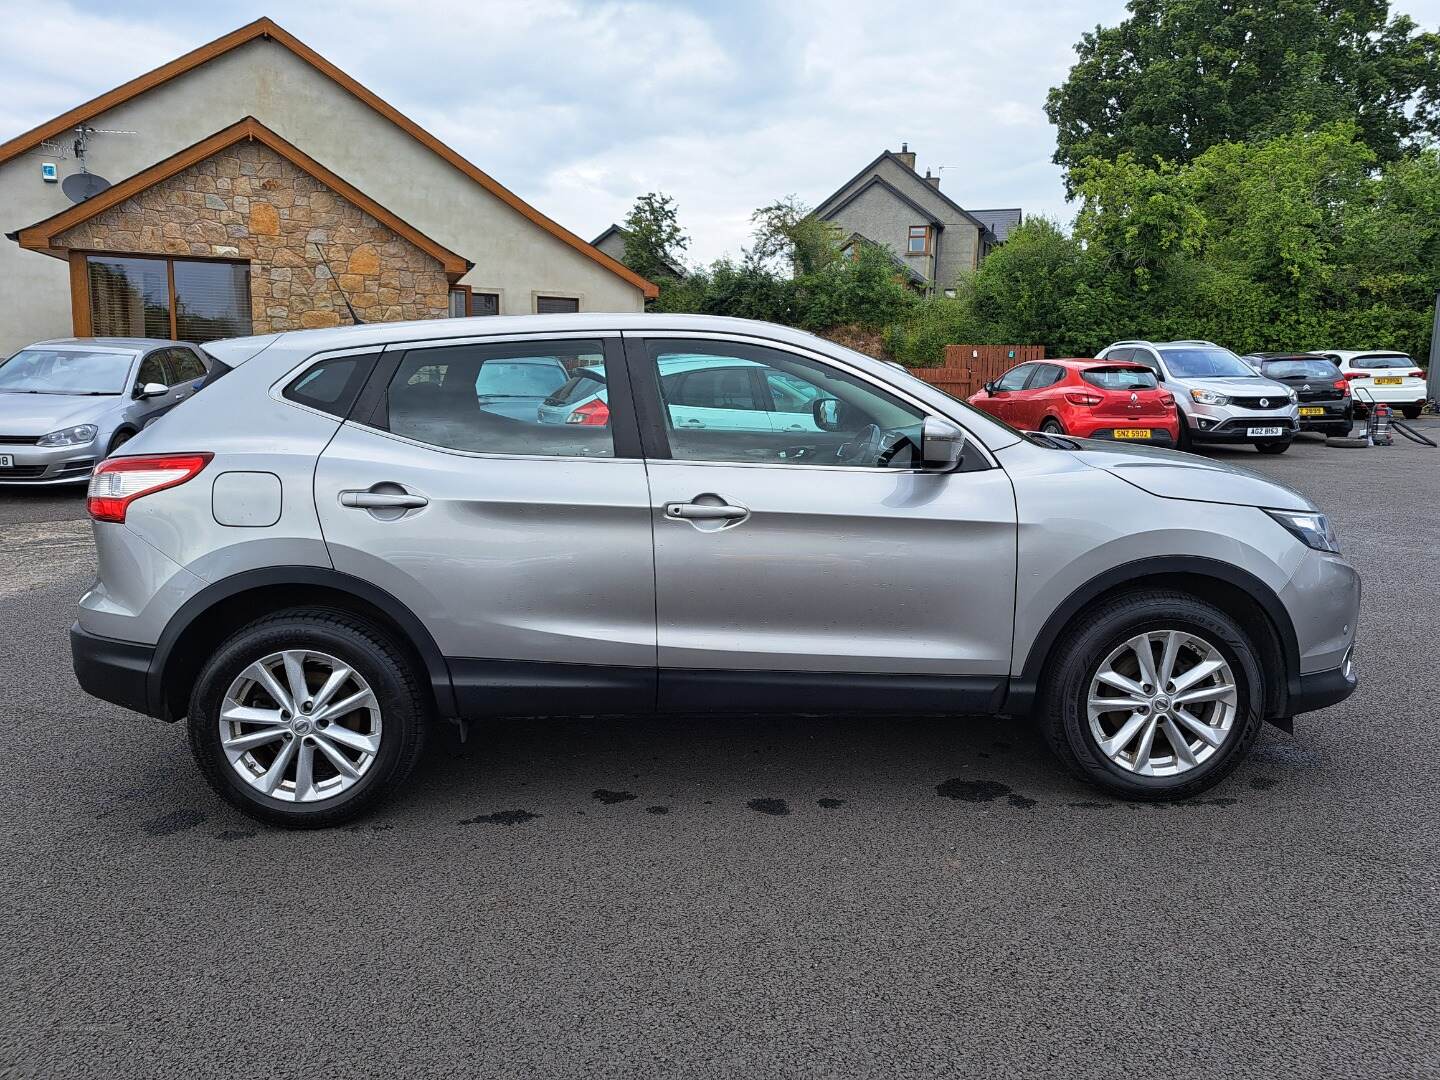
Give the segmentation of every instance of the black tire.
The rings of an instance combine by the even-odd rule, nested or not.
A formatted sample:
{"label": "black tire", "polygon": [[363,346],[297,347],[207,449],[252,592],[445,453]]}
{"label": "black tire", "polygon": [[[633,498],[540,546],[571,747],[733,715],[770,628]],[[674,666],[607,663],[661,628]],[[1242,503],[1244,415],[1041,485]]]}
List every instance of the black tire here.
{"label": "black tire", "polygon": [[113,456],[117,450],[127,442],[134,436],[135,432],[126,429],[122,429],[113,436],[108,447],[106,456]]}
{"label": "black tire", "polygon": [[1403,415],[1408,420],[1418,420],[1422,414],[1423,407],[1419,406],[1407,406],[1402,408]]}
{"label": "black tire", "polygon": [[[1232,771],[1254,743],[1263,724],[1264,679],[1254,647],[1243,629],[1227,614],[1187,593],[1157,589],[1124,593],[1107,600],[1068,628],[1054,650],[1042,680],[1038,719],[1052,750],[1074,775],[1117,796],[1138,801],[1182,800],[1211,788]],[[1087,705],[1090,684],[1100,664],[1116,647],[1145,630],[1179,629],[1200,637],[1217,649],[1230,665],[1237,687],[1237,712],[1227,738],[1209,758],[1180,775],[1166,777],[1144,776],[1125,769],[1106,758],[1090,729]]]}
{"label": "black tire", "polygon": [[1342,448],[1365,448],[1370,445],[1364,437],[1337,436],[1333,436],[1326,439],[1326,445],[1331,447]]}
{"label": "black tire", "polygon": [[[206,780],[220,796],[247,815],[268,823],[290,828],[318,828],[338,825],[368,811],[406,779],[422,755],[429,708],[413,666],[381,628],[348,613],[318,608],[298,608],[279,612],[241,628],[220,646],[202,668],[190,697],[188,722],[191,750]],[[229,762],[222,747],[219,725],[221,703],[232,682],[251,663],[274,652],[298,648],[314,649],[338,658],[364,678],[374,693],[382,715],[381,743],[370,766],[347,791],[312,803],[299,803],[268,796],[243,781]]]}
{"label": "black tire", "polygon": [[1327,437],[1344,438],[1349,438],[1353,425],[1349,423],[1337,424],[1328,425],[1323,434]]}
{"label": "black tire", "polygon": [[1293,438],[1283,440],[1260,442],[1254,444],[1257,451],[1261,453],[1274,455],[1283,454],[1292,446]]}
{"label": "black tire", "polygon": [[1184,452],[1196,452],[1191,436],[1189,422],[1185,415],[1181,413],[1178,426],[1178,439],[1176,445],[1177,449]]}
{"label": "black tire", "polygon": [[1048,418],[1041,423],[1040,432],[1055,435],[1062,435],[1066,434],[1064,427],[1056,420],[1052,418]]}

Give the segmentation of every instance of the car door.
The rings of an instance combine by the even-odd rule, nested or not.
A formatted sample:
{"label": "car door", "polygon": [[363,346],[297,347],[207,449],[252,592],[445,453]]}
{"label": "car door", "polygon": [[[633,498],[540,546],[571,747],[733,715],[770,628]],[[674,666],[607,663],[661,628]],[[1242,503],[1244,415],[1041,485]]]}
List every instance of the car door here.
{"label": "car door", "polygon": [[1063,376],[1063,370],[1056,365],[1036,364],[1022,389],[1014,395],[1012,405],[1013,414],[1012,425],[1027,430],[1037,430],[1045,415],[1047,398],[1046,390]]}
{"label": "car door", "polygon": [[1006,372],[992,384],[991,401],[986,411],[1013,425],[1018,426],[1017,396],[1021,393],[1037,365],[1028,363],[1019,365]]}
{"label": "car door", "polygon": [[[654,574],[648,487],[617,336],[592,333],[579,336],[423,341],[389,345],[375,365],[363,394],[317,462],[314,497],[334,567],[383,589],[423,621],[449,663],[460,709],[468,713],[653,709],[655,672]],[[484,363],[551,355],[569,371],[604,369],[609,407],[604,423],[548,424],[512,418],[482,408],[474,389]]]}
{"label": "car door", "polygon": [[[933,690],[944,708],[989,707],[1009,668],[1015,573],[1016,521],[1011,483],[978,446],[971,448],[965,470],[943,475],[919,471],[915,447],[927,409],[882,381],[820,354],[754,339],[626,333],[626,349],[637,392],[651,482],[661,706],[678,709],[919,707],[917,695]],[[764,432],[758,418],[747,428],[698,432],[675,423],[679,410],[666,399],[660,373],[670,357],[703,349],[723,359],[744,359],[799,380],[813,398],[838,398],[838,430]]]}

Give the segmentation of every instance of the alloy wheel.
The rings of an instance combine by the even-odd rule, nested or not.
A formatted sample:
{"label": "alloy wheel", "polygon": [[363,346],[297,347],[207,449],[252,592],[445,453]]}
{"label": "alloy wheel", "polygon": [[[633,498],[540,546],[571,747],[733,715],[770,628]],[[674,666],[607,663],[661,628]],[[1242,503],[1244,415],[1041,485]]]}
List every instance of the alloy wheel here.
{"label": "alloy wheel", "polygon": [[244,782],[261,794],[284,801],[309,803],[333,798],[352,788],[374,764],[380,748],[382,729],[381,710],[372,688],[358,672],[330,653],[297,649],[273,653],[251,663],[233,680],[221,703],[218,723],[222,748],[232,768]]}
{"label": "alloy wheel", "polygon": [[1173,776],[1189,772],[1214,756],[1230,736],[1238,713],[1238,687],[1230,664],[1213,644],[1188,631],[1169,629],[1140,633],[1118,646],[1102,661],[1090,683],[1087,705],[1090,731],[1101,753],[1118,768],[1143,776]]}

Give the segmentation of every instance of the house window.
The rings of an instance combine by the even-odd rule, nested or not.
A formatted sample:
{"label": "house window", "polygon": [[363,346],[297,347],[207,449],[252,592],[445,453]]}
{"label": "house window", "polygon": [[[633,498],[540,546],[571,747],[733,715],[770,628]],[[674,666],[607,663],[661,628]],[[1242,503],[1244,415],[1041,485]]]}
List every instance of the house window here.
{"label": "house window", "polygon": [[449,316],[453,318],[472,316],[482,316],[499,315],[500,297],[498,292],[477,292],[467,285],[452,286],[450,291]]}
{"label": "house window", "polygon": [[199,343],[220,338],[248,335],[252,332],[249,264],[225,261],[88,255],[87,260],[88,292],[92,335],[101,336],[132,336],[186,340]]}
{"label": "house window", "polygon": [[907,251],[910,254],[928,254],[930,250],[930,239],[931,231],[929,225],[919,225],[909,227]]}
{"label": "house window", "polygon": [[536,312],[540,314],[557,313],[574,313],[579,311],[579,299],[575,297],[536,295]]}

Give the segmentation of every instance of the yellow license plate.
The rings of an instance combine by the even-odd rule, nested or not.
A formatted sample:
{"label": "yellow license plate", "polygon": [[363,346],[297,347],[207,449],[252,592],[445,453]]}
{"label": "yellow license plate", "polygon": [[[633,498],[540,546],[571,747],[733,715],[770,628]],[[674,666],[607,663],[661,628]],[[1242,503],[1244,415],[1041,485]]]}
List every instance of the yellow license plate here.
{"label": "yellow license plate", "polygon": [[1373,382],[1377,385],[1402,385],[1402,378],[1398,377],[1374,377]]}
{"label": "yellow license plate", "polygon": [[1146,428],[1130,428],[1128,429],[1116,429],[1113,436],[1117,439],[1147,439],[1151,437],[1152,433],[1152,429]]}
{"label": "yellow license plate", "polygon": [[1325,411],[1323,407],[1299,407],[1299,415],[1304,416],[1319,416],[1324,415]]}

